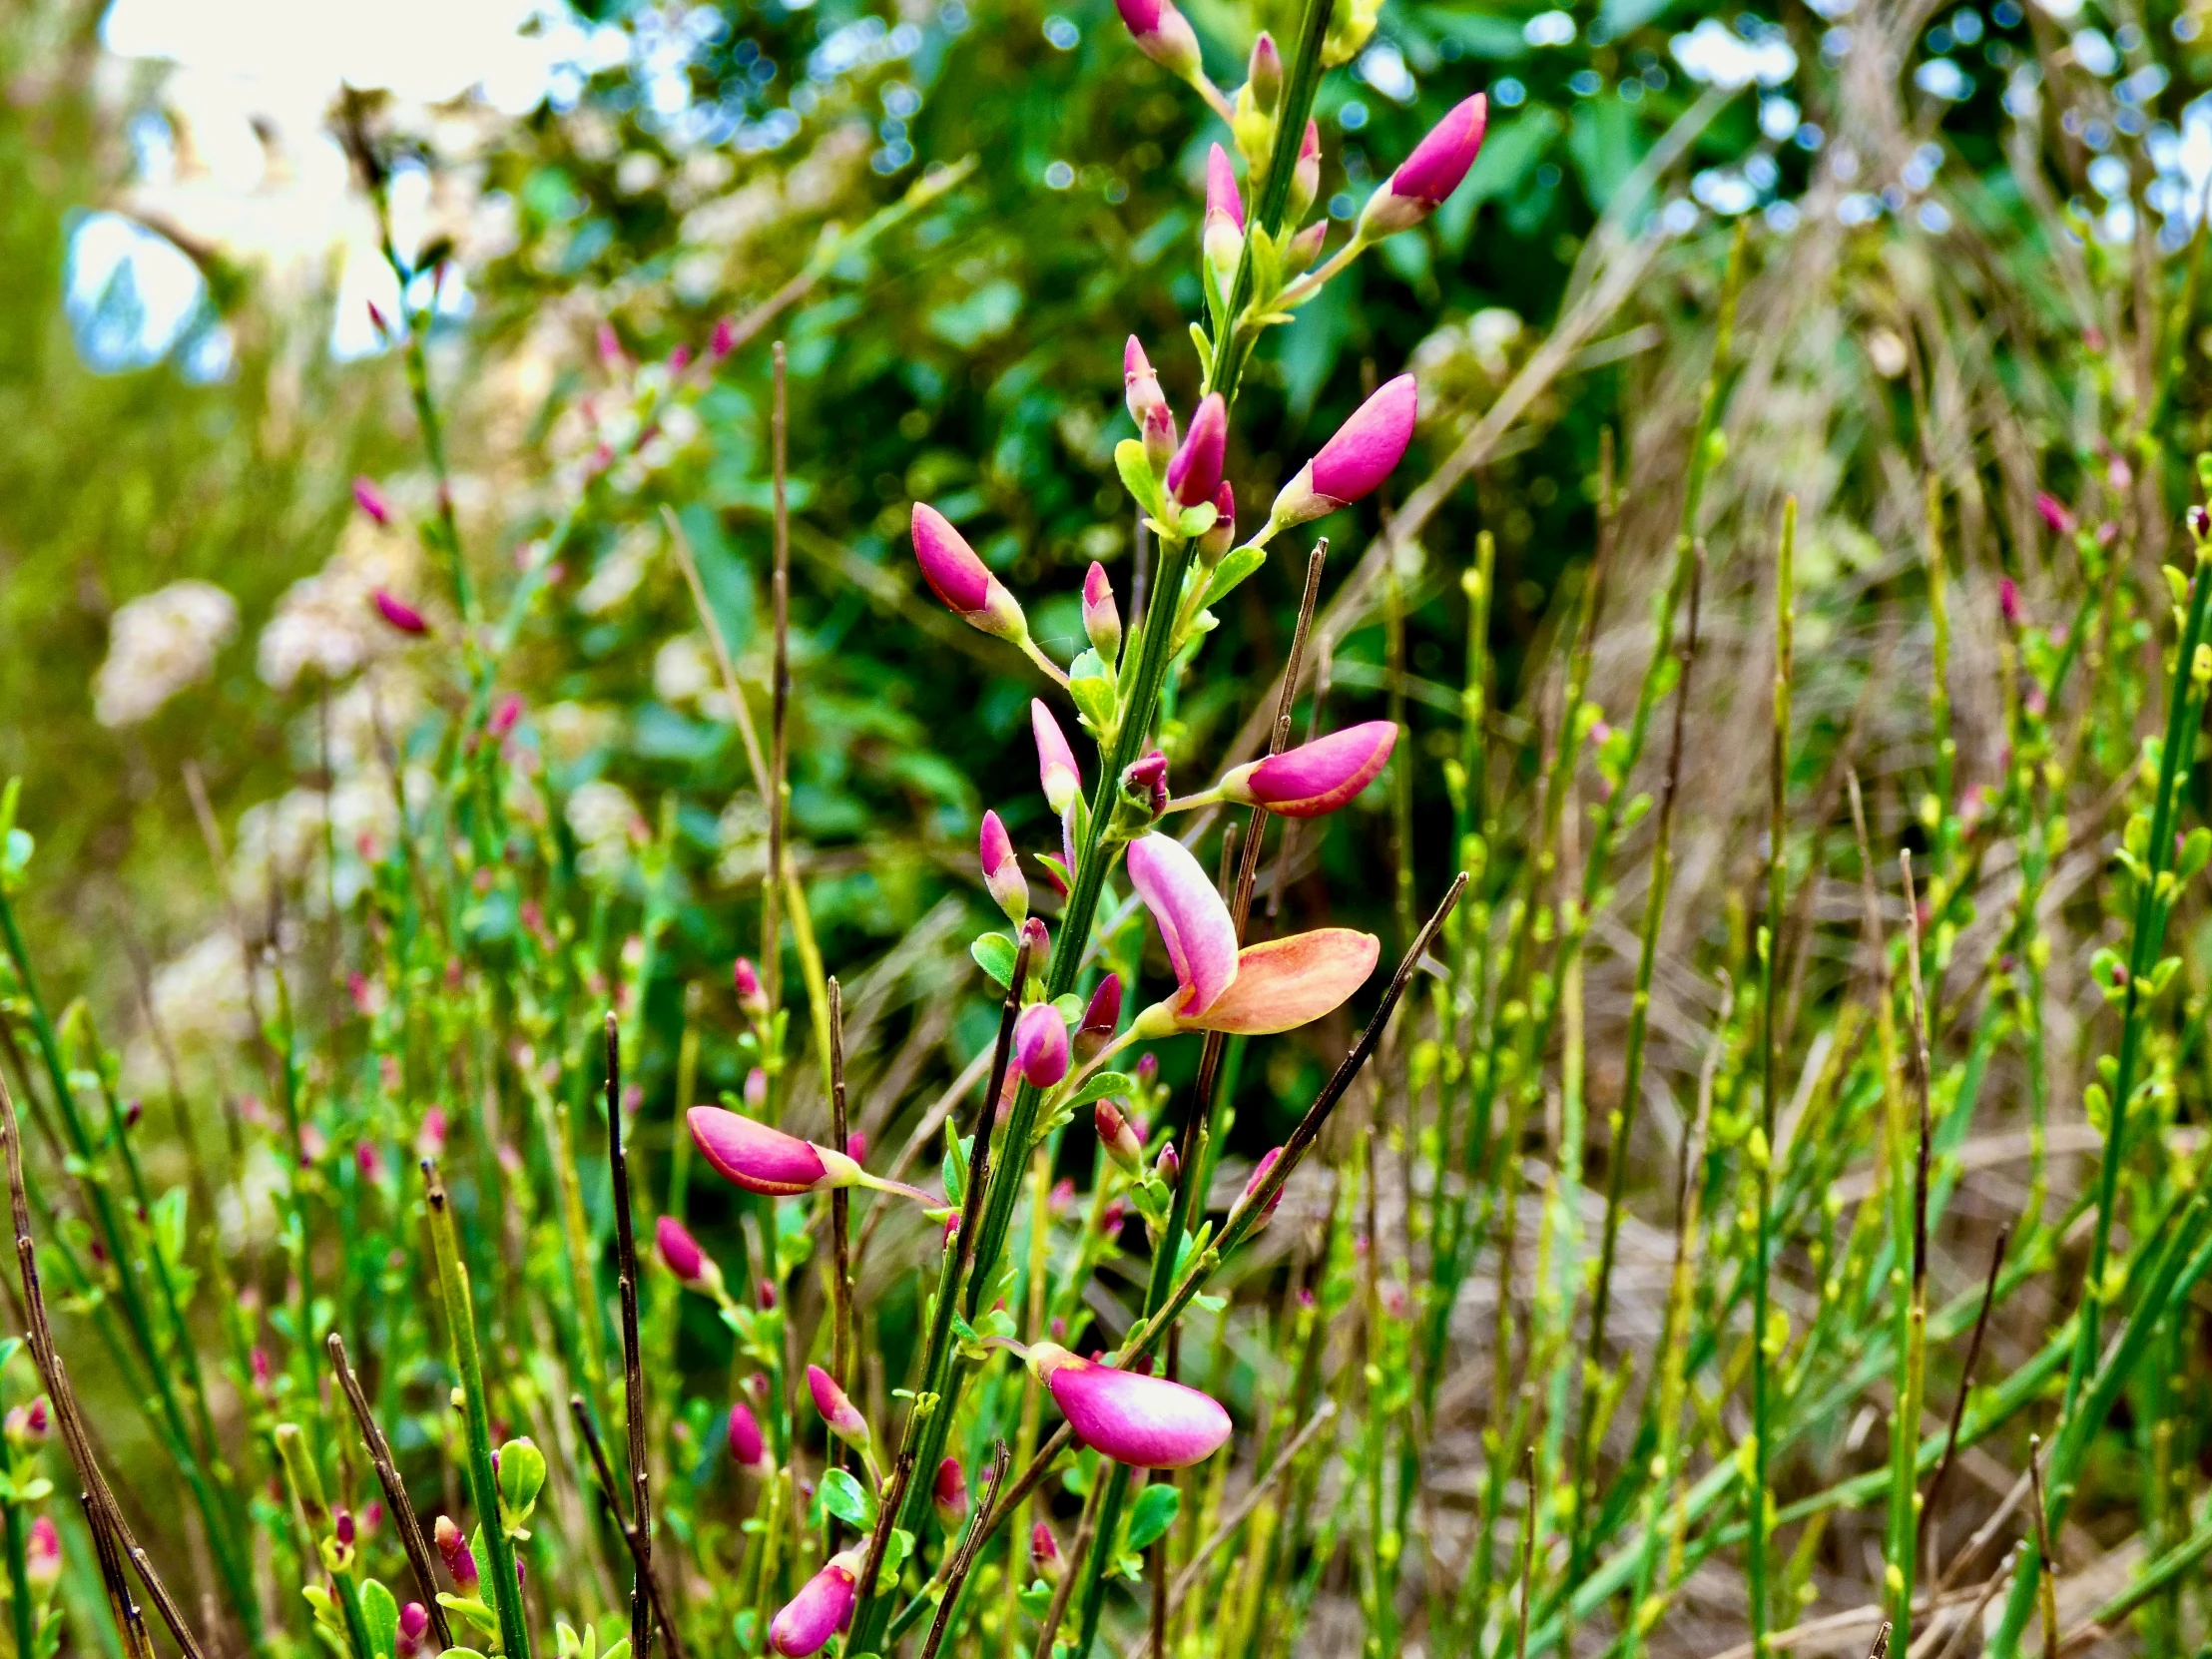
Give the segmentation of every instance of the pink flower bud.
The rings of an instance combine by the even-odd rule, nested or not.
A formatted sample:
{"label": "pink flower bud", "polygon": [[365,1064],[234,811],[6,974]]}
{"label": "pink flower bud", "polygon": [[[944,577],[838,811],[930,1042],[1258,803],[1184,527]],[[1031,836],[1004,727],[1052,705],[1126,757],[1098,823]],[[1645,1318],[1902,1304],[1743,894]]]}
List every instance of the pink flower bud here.
{"label": "pink flower bud", "polygon": [[709,1264],[702,1249],[684,1225],[673,1217],[664,1215],[658,1219],[656,1227],[656,1244],[663,1262],[680,1281],[688,1285],[698,1284],[702,1282]]}
{"label": "pink flower bud", "polygon": [[421,1602],[409,1601],[402,1608],[398,1616],[396,1651],[399,1659],[413,1659],[421,1650],[430,1622],[426,1607]]}
{"label": "pink flower bud", "polygon": [[1166,810],[1170,797],[1167,783],[1168,763],[1163,751],[1154,748],[1128,767],[1123,776],[1123,791],[1135,802],[1144,804],[1155,818]]}
{"label": "pink flower bud", "polygon": [[448,1120],[444,1109],[434,1105],[425,1109],[413,1147],[418,1157],[434,1161],[443,1156],[448,1135]]}
{"label": "pink flower bud", "polygon": [[1258,806],[1286,817],[1311,818],[1334,812],[1356,798],[1382,771],[1393,749],[1398,730],[1393,722],[1376,721],[1347,728],[1293,749],[1232,770],[1218,786],[1225,797],[1240,804]]}
{"label": "pink flower bud", "polygon": [[1022,925],[1017,942],[1027,942],[1030,947],[1030,971],[1032,975],[1041,976],[1050,957],[1050,938],[1047,926],[1041,918],[1032,915]]}
{"label": "pink flower bud", "polygon": [[764,1278],[759,1281],[756,1290],[756,1301],[758,1309],[764,1312],[773,1310],[778,1306],[779,1300],[776,1284],[772,1279]]}
{"label": "pink flower bud", "polygon": [[1321,166],[1321,148],[1317,123],[1310,118],[1294,166],[1286,224],[1297,225],[1312,206],[1318,194]]}
{"label": "pink flower bud", "polygon": [[1180,1156],[1173,1142],[1167,1141],[1155,1162],[1155,1170],[1161,1180],[1171,1188],[1177,1184],[1181,1169]]}
{"label": "pink flower bud", "polygon": [[1099,983],[1092,996],[1073,1040],[1075,1054],[1079,1061],[1087,1063],[1106,1047],[1118,1028],[1122,1006],[1123,988],[1119,973],[1109,972]]}
{"label": "pink flower bud", "polygon": [[726,316],[717,321],[712,333],[709,348],[709,360],[718,363],[727,357],[734,348],[736,337],[736,326],[733,318]]}
{"label": "pink flower bud", "polygon": [[844,1150],[846,1155],[856,1163],[864,1163],[868,1142],[865,1131],[854,1129],[847,1134]]}
{"label": "pink flower bud", "polygon": [[390,519],[389,503],[377,484],[366,476],[355,476],[351,486],[353,498],[358,509],[379,526],[389,525]]}
{"label": "pink flower bud", "polygon": [[733,982],[740,1008],[750,1020],[758,1022],[767,1018],[770,1012],[765,990],[756,965],[750,958],[740,955],[733,964]]}
{"label": "pink flower bud", "polygon": [[1115,1163],[1131,1174],[1141,1173],[1143,1165],[1143,1139],[1136,1127],[1111,1100],[1102,1099],[1094,1106],[1094,1125],[1101,1145]]}
{"label": "pink flower bud", "polygon": [[863,1550],[853,1549],[834,1554],[775,1617],[769,1631],[770,1652],[790,1659],[802,1659],[817,1652],[848,1624],[856,1597],[857,1575],[866,1562]]}
{"label": "pink flower bud", "polygon": [[1110,580],[1102,564],[1094,561],[1087,571],[1083,588],[1082,615],[1086,635],[1102,664],[1109,668],[1115,666],[1122,637],[1122,625]]}
{"label": "pink flower bud", "polygon": [[1211,147],[1207,167],[1207,199],[1202,232],[1202,247],[1205,260],[1222,291],[1227,292],[1242,255],[1245,231],[1245,214],[1232,163],[1218,142]]}
{"label": "pink flower bud", "polygon": [[1248,63],[1248,86],[1254,107],[1262,114],[1273,117],[1280,99],[1284,76],[1284,66],[1280,51],[1271,34],[1263,30],[1256,39]]}
{"label": "pink flower bud", "polygon": [[1178,428],[1172,411],[1164,401],[1146,411],[1140,430],[1147,461],[1154,475],[1159,476],[1172,462],[1179,444]]}
{"label": "pink flower bud", "polygon": [[2017,585],[2010,577],[2000,578],[1999,589],[2000,612],[2006,627],[2016,630],[2023,625],[2024,617]]}
{"label": "pink flower bud", "polygon": [[1055,815],[1064,815],[1082,792],[1081,775],[1072,749],[1052,712],[1041,700],[1033,699],[1031,704],[1032,730],[1038,757],[1041,790]]}
{"label": "pink flower bud", "polygon": [[[1284,1149],[1280,1146],[1270,1150],[1262,1156],[1230,1216],[1230,1225],[1234,1225],[1247,1206],[1252,1203],[1283,1154]],[[1254,1231],[1265,1226],[1272,1217],[1281,1201],[1281,1188],[1270,1196],[1254,1227]]]}
{"label": "pink flower bud", "polygon": [[687,1119],[696,1146],[716,1170],[743,1190],[767,1196],[785,1196],[856,1185],[862,1173],[858,1165],[843,1153],[791,1136],[745,1116],[717,1107],[694,1107]]}
{"label": "pink flower bud", "polygon": [[13,1445],[25,1447],[43,1442],[49,1435],[51,1423],[46,1397],[42,1395],[26,1404],[15,1406],[7,1411],[4,1421],[5,1438]]}
{"label": "pink flower bud", "polygon": [[2073,514],[2052,495],[2046,492],[2038,492],[2035,499],[2036,509],[2048,527],[2054,534],[2065,536],[2073,533],[2076,521]]}
{"label": "pink flower bud", "polygon": [[760,1421],[742,1398],[733,1402],[728,1418],[728,1437],[733,1460],[742,1468],[764,1471],[773,1467]]}
{"label": "pink flower bud", "polygon": [[1131,418],[1150,445],[1156,416],[1164,423],[1165,447],[1153,460],[1155,470],[1164,465],[1176,445],[1174,416],[1152,366],[1137,337],[1132,333],[1125,342],[1124,361],[1125,399]]}
{"label": "pink flower bud", "polygon": [[1198,539],[1197,554],[1203,564],[1210,567],[1218,563],[1230,549],[1235,539],[1236,511],[1234,492],[1228,480],[1224,479],[1215,492],[1213,502],[1217,514],[1214,525]]}
{"label": "pink flower bud", "polygon": [[[1122,1229],[1127,1213],[1126,1204],[1117,1197],[1108,1204],[1101,1217],[1100,1230],[1103,1237],[1110,1239],[1117,1238]],[[1058,1336],[1066,1334],[1056,1325],[1054,1334]]]}
{"label": "pink flower bud", "polygon": [[397,631],[412,636],[421,636],[429,633],[429,625],[420,612],[383,589],[379,588],[373,591],[372,598],[375,608],[384,622]]}
{"label": "pink flower bud", "polygon": [[1020,605],[989,570],[967,542],[936,508],[917,501],[912,508],[910,524],[917,561],[926,582],[942,603],[980,631],[1010,641],[1026,637],[1026,622]]}
{"label": "pink flower bud", "polygon": [[757,1066],[749,1070],[743,1088],[743,1100],[748,1107],[756,1111],[766,1106],[769,1092],[769,1077],[765,1068]]}
{"label": "pink flower bud", "polygon": [[1192,27],[1169,0],[1116,0],[1120,14],[1140,50],[1176,76],[1187,79],[1198,73],[1201,63],[1200,47]]}
{"label": "pink flower bud", "polygon": [[367,300],[365,304],[372,326],[380,337],[389,338],[392,332],[388,319],[373,300]]}
{"label": "pink flower bud", "polygon": [[620,373],[627,365],[627,358],[616,332],[610,322],[600,321],[597,330],[597,350],[603,365],[610,373]]}
{"label": "pink flower bud", "polygon": [[857,1448],[865,1448],[871,1443],[867,1422],[837,1382],[819,1366],[809,1365],[806,1378],[816,1406],[831,1433]]}
{"label": "pink flower bud", "polygon": [[519,695],[510,693],[500,699],[489,718],[488,731],[494,739],[504,738],[518,723],[524,709],[523,701]]}
{"label": "pink flower bud", "polygon": [[467,1539],[457,1524],[449,1516],[439,1515],[434,1528],[435,1542],[457,1591],[464,1597],[472,1595],[480,1580],[479,1572]]}
{"label": "pink flower bud", "polygon": [[1038,1002],[1025,1007],[1017,1017],[1013,1037],[1013,1059],[1023,1079],[1041,1089],[1057,1084],[1069,1070],[1070,1048],[1066,1026],[1058,1010],[1050,1003]]}
{"label": "pink flower bud", "polygon": [[1382,188],[1372,195],[1359,221],[1358,236],[1367,241],[1377,241],[1422,222],[1458,188],[1479,152],[1486,128],[1486,99],[1478,93],[1455,107],[1421,140]]}
{"label": "pink flower bud", "polygon": [[355,1544],[358,1534],[355,1518],[349,1510],[341,1508],[334,1512],[333,1523],[333,1534],[338,1545],[343,1549],[351,1549]]}
{"label": "pink flower bud", "polygon": [[1040,1520],[1033,1525],[1030,1543],[1030,1553],[1036,1572],[1049,1582],[1057,1583],[1062,1570],[1062,1560],[1055,1536],[1048,1522]]}
{"label": "pink flower bud", "polygon": [[60,1577],[62,1566],[61,1542],[54,1521],[42,1514],[32,1521],[27,1542],[26,1576],[34,1587],[43,1590],[52,1586]]}
{"label": "pink flower bud", "polygon": [[1187,1467],[1208,1457],[1228,1439],[1233,1425],[1227,1411],[1207,1394],[1168,1380],[1082,1360],[1054,1343],[1039,1343],[1030,1349],[1026,1360],[1032,1372],[1045,1384],[1081,1442],[1116,1461],[1147,1469]]}
{"label": "pink flower bud", "polygon": [[991,896],[1010,920],[1017,924],[1026,918],[1028,906],[1028,886],[1009,836],[996,811],[986,811],[982,820],[979,841],[979,855],[984,882]]}
{"label": "pink flower bud", "polygon": [[1221,482],[1226,449],[1227,423],[1226,404],[1219,393],[1211,393],[1200,405],[1188,436],[1167,467],[1166,482],[1170,495],[1181,506],[1192,506],[1212,499]]}
{"label": "pink flower bud", "polygon": [[354,1156],[357,1170],[363,1179],[373,1182],[382,1178],[382,1160],[380,1152],[373,1142],[363,1139],[356,1143]]}
{"label": "pink flower bud", "polygon": [[948,1535],[956,1531],[966,1518],[970,1507],[968,1485],[964,1470],[957,1458],[948,1456],[940,1462],[933,1481],[932,1500],[941,1524]]}
{"label": "pink flower bud", "polygon": [[1302,275],[1317,263],[1326,243],[1329,227],[1327,219],[1323,219],[1311,224],[1291,238],[1284,255],[1285,272],[1292,276]]}
{"label": "pink flower bud", "polygon": [[1310,521],[1358,500],[1375,490],[1397,464],[1409,442],[1417,415],[1418,397],[1414,376],[1404,373],[1379,388],[1280,492],[1270,514],[1278,528]]}

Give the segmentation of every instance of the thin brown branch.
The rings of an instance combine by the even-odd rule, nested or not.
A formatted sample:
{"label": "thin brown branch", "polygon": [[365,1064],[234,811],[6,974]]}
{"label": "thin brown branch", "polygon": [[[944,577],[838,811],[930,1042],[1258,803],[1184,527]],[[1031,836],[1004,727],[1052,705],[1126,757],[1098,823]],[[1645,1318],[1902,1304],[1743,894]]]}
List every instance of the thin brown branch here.
{"label": "thin brown branch", "polygon": [[444,1608],[437,1599],[438,1588],[431,1556],[408,1492],[396,1468],[387,1439],[373,1415],[366,1393],[351,1367],[342,1336],[333,1330],[326,1339],[326,1349],[357,1425],[394,1522],[415,1583],[441,1652],[455,1646]]}
{"label": "thin brown branch", "polygon": [[631,1493],[630,1540],[638,1571],[631,1595],[632,1652],[635,1659],[648,1659],[653,1623],[649,1601],[655,1599],[651,1561],[651,1510],[645,1392],[638,1311],[638,1270],[627,1164],[622,1142],[621,1066],[618,1021],[612,1009],[605,1016],[606,1083],[605,1104],[608,1123],[608,1153],[616,1235],[625,1383],[625,1409]]}
{"label": "thin brown branch", "polygon": [[582,1393],[571,1394],[570,1406],[598,1476],[602,1500],[630,1551],[667,1644],[668,1659],[684,1659],[685,1650],[675,1622],[650,1561],[650,1553],[641,1553],[636,1529],[623,1517],[618,1496],[619,1490],[603,1441]]}

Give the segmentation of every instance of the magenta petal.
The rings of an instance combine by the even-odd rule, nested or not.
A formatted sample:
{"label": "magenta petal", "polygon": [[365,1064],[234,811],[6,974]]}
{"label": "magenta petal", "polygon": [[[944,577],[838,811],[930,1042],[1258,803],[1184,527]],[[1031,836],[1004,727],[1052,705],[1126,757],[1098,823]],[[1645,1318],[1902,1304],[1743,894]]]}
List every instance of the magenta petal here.
{"label": "magenta petal", "polygon": [[1207,1009],[1228,989],[1238,973],[1236,928],[1214,884],[1192,853],[1172,836],[1153,831],[1131,843],[1126,857],[1132,883],[1151,911],[1163,937],[1175,974],[1185,993],[1178,1006],[1178,1013],[1190,1017]]}
{"label": "magenta petal", "polygon": [[1181,506],[1194,506],[1213,498],[1221,482],[1226,450],[1227,415],[1225,402],[1219,393],[1211,393],[1201,403],[1183,444],[1169,463],[1166,480],[1169,492]]}
{"label": "magenta petal", "polygon": [[766,1440],[758,1419],[743,1399],[733,1402],[728,1419],[728,1436],[733,1459],[743,1467],[758,1467],[765,1461]]}
{"label": "magenta petal", "polygon": [[1436,205],[1447,199],[1463,180],[1480,149],[1486,126],[1486,99],[1478,93],[1455,107],[1422,139],[1391,176],[1386,188],[1394,195]]}
{"label": "magenta petal", "polygon": [[863,1562],[860,1552],[848,1550],[831,1557],[824,1566],[775,1617],[769,1630],[771,1652],[796,1659],[818,1652],[843,1626],[851,1614],[856,1596],[857,1573]]}
{"label": "magenta petal", "polygon": [[1017,1018],[1013,1039],[1015,1063],[1024,1079],[1038,1088],[1047,1088],[1059,1082],[1069,1070],[1070,1048],[1066,1025],[1057,1008],[1050,1003],[1030,1003]]}
{"label": "magenta petal", "polygon": [[419,611],[379,587],[372,594],[374,606],[385,623],[402,633],[419,636],[429,632],[428,624]]}
{"label": "magenta petal", "polygon": [[987,610],[992,579],[987,568],[966,541],[936,508],[916,501],[911,512],[911,530],[917,561],[930,588],[947,607],[966,617]]}
{"label": "magenta petal", "polygon": [[1196,1011],[1179,1010],[1179,1020],[1185,1027],[1251,1035],[1270,1034],[1294,1029],[1335,1010],[1372,974],[1381,950],[1377,936],[1343,928],[1323,928],[1246,947],[1240,954],[1234,981],[1212,1005]]}
{"label": "magenta petal", "polygon": [[1116,0],[1118,12],[1133,35],[1140,37],[1149,35],[1157,29],[1163,7],[1162,0]]}
{"label": "magenta petal", "polygon": [[1397,464],[1411,438],[1419,401],[1414,376],[1404,373],[1379,388],[1345,423],[1314,458],[1309,468],[1313,490],[1340,505],[1361,499],[1378,487]]}
{"label": "magenta petal", "polygon": [[997,875],[1015,856],[1008,834],[996,811],[986,811],[983,817],[979,839],[979,853],[982,870],[987,880]]}
{"label": "magenta petal", "polygon": [[656,1242],[663,1261],[680,1280],[690,1283],[700,1279],[704,1266],[704,1254],[697,1242],[684,1226],[672,1217],[664,1215],[658,1219],[656,1226]]}
{"label": "magenta petal", "polygon": [[1111,1459],[1144,1468],[1182,1468],[1203,1460],[1227,1441],[1233,1427],[1228,1413],[1218,1402],[1198,1390],[1164,1379],[1085,1362],[1071,1356],[1050,1373],[1047,1386],[1078,1437]]}
{"label": "magenta petal", "polygon": [[1207,196],[1206,213],[1209,220],[1220,217],[1229,221],[1240,234],[1245,228],[1245,213],[1233,165],[1223,148],[1217,143],[1210,148],[1207,167]]}
{"label": "magenta petal", "polygon": [[694,1107],[687,1118],[695,1144],[716,1170],[744,1190],[768,1196],[787,1196],[811,1191],[823,1184],[829,1171],[818,1147],[724,1108]]}
{"label": "magenta petal", "polygon": [[807,1381],[815,1403],[827,1426],[841,1438],[855,1444],[865,1445],[869,1439],[868,1425],[843,1389],[824,1369],[811,1364],[807,1370]]}
{"label": "magenta petal", "polygon": [[1356,798],[1382,770],[1392,751],[1398,730],[1393,722],[1378,721],[1351,727],[1237,770],[1223,781],[1224,793],[1239,802],[1260,806],[1287,817],[1310,818],[1332,813]]}

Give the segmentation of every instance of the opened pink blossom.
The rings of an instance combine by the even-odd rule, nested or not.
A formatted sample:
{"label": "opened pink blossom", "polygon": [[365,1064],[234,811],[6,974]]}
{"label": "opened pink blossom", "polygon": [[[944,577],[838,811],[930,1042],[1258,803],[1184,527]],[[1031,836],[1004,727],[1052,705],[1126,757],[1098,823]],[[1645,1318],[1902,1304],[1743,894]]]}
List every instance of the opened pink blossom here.
{"label": "opened pink blossom", "polygon": [[1183,994],[1176,1003],[1179,1014],[1200,1013],[1221,996],[1238,971],[1236,929],[1213,882],[1194,855],[1172,836],[1154,831],[1131,843],[1126,857],[1131,881],[1155,919]]}

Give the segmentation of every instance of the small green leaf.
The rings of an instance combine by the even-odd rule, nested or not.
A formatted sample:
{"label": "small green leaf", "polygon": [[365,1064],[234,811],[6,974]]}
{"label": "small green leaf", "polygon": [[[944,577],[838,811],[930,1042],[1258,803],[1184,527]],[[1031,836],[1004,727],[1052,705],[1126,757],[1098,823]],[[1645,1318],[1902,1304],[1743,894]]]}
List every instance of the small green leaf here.
{"label": "small green leaf", "polygon": [[1171,1481],[1156,1481],[1145,1487],[1131,1508],[1126,1537],[1126,1549],[1133,1551],[1142,1551],[1166,1533],[1173,1524],[1179,1512],[1181,1490]]}
{"label": "small green leaf", "polygon": [[1259,570],[1267,562],[1264,549],[1248,545],[1234,549],[1227,554],[1213,572],[1202,603],[1204,607],[1211,607]]}
{"label": "small green leaf", "polygon": [[824,1473],[818,1499],[822,1507],[856,1530],[865,1533],[873,1528],[876,1516],[875,1500],[864,1491],[857,1479],[847,1470],[832,1467]]}
{"label": "small green leaf", "polygon": [[1108,1071],[1095,1074],[1088,1079],[1061,1104],[1064,1109],[1073,1110],[1105,1098],[1130,1094],[1137,1087],[1133,1078],[1120,1072]]}
{"label": "small green leaf", "polygon": [[971,956],[991,980],[1003,990],[1010,982],[1018,953],[1016,944],[1009,935],[987,932],[973,940],[969,948]]}
{"label": "small green leaf", "polygon": [[359,1599],[372,1650],[384,1659],[394,1659],[398,1621],[398,1606],[390,1591],[378,1580],[371,1578],[360,1584]]}

